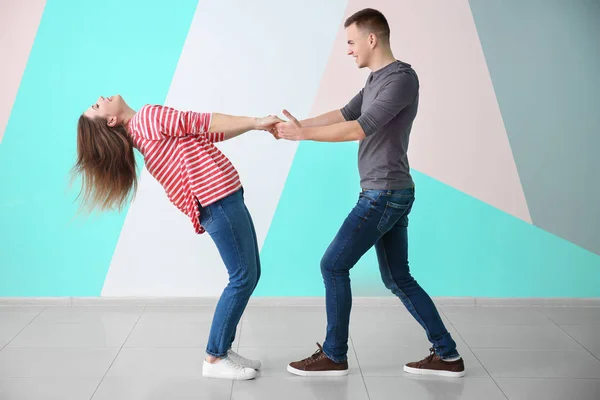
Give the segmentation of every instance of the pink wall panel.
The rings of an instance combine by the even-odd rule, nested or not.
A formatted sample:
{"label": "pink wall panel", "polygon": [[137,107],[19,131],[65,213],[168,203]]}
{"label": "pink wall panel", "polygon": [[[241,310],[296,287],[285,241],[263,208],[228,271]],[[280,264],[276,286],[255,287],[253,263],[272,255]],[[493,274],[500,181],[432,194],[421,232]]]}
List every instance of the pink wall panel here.
{"label": "pink wall panel", "polygon": [[0,57],[3,61],[0,70],[0,119],[0,142],[2,139],[18,90],[45,6],[46,0],[28,0],[24,1],[12,0],[0,0]]}

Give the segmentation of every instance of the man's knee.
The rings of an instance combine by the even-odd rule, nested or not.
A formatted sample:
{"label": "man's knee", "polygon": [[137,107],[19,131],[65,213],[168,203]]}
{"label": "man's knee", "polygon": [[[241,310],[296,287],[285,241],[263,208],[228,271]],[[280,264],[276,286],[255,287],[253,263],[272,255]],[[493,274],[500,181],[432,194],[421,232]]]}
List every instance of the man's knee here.
{"label": "man's knee", "polygon": [[321,260],[320,266],[322,275],[325,276],[344,276],[349,274],[349,272],[353,265],[346,261],[340,257],[333,257],[326,254]]}
{"label": "man's knee", "polygon": [[322,274],[324,275],[332,273],[335,260],[334,262],[333,258],[327,253],[325,253],[325,255],[321,258],[320,267]]}
{"label": "man's knee", "polygon": [[333,252],[328,250],[323,256],[321,260],[320,265],[321,271],[323,275],[330,275],[340,271],[342,269],[340,262],[339,255]]}

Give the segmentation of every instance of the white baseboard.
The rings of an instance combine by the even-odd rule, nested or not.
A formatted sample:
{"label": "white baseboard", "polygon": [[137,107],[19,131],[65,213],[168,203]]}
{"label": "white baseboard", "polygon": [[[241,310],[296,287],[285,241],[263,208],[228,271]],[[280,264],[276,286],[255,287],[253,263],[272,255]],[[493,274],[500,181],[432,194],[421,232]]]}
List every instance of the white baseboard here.
{"label": "white baseboard", "polygon": [[[207,306],[214,307],[217,301],[217,297],[122,297],[102,296],[100,297],[0,297],[0,306],[142,306]],[[542,307],[547,306],[560,307],[577,306],[600,307],[600,298],[498,298],[466,297],[433,297],[435,304],[439,306],[478,306],[485,307],[514,306],[523,306]],[[325,307],[325,297],[252,297],[249,303],[250,306],[264,307],[290,306]],[[384,297],[353,297],[353,307],[385,307],[394,306],[403,307],[402,303],[395,297],[391,296]]]}
{"label": "white baseboard", "polygon": [[476,306],[524,306],[547,307],[600,307],[600,298],[476,298]]}
{"label": "white baseboard", "polygon": [[71,306],[71,297],[0,297],[0,306]]}
{"label": "white baseboard", "polygon": [[100,297],[73,297],[71,303],[74,306],[116,305],[145,306],[215,306],[218,298],[214,297],[121,297],[104,296]]}

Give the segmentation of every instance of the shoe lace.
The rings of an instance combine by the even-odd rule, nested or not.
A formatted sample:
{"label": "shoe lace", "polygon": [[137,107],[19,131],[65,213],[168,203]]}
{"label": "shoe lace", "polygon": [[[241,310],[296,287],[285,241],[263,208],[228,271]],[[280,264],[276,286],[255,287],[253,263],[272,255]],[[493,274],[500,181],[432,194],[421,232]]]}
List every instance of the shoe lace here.
{"label": "shoe lace", "polygon": [[240,371],[244,369],[244,367],[240,364],[236,362],[228,357],[221,360],[221,362],[225,362],[228,366],[236,370]]}
{"label": "shoe lace", "polygon": [[422,366],[429,363],[433,361],[436,356],[435,352],[433,347],[429,349],[430,353],[430,355],[426,357],[417,363],[418,366]]}
{"label": "shoe lace", "polygon": [[247,363],[251,361],[242,356],[232,350],[229,350],[228,355],[237,362],[239,361]]}
{"label": "shoe lace", "polygon": [[309,364],[317,361],[322,358],[323,354],[324,354],[322,346],[317,342],[318,349],[309,357],[303,360],[307,363],[305,364]]}

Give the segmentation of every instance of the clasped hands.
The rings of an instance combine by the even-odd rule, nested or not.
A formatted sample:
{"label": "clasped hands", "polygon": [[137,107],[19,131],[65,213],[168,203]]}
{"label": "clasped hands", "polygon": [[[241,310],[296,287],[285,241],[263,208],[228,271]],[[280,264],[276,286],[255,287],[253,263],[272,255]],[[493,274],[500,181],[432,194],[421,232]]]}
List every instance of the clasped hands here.
{"label": "clasped hands", "polygon": [[303,130],[302,126],[297,119],[286,110],[283,110],[283,114],[289,121],[284,121],[277,116],[273,115],[258,119],[257,128],[259,130],[269,131],[276,139],[284,139],[294,141],[304,140]]}

